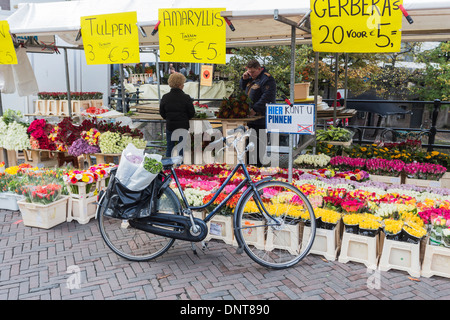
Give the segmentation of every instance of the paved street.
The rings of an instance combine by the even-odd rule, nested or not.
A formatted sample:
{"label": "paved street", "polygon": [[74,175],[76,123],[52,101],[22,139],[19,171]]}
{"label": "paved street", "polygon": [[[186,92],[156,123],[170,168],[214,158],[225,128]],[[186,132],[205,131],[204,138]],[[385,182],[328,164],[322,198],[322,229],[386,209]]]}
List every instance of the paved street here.
{"label": "paved street", "polygon": [[319,256],[310,255],[294,268],[278,271],[268,270],[256,264],[244,254],[238,255],[233,247],[218,241],[211,241],[207,252],[194,255],[189,243],[178,241],[169,252],[152,262],[129,262],[115,255],[104,243],[99,233],[96,219],[82,226],[76,222],[64,223],[49,230],[25,227],[21,221],[20,212],[0,210],[0,300],[30,299],[51,300],[112,300],[127,299],[136,300],[149,299],[178,300],[212,300],[216,299],[235,300],[267,299],[284,300],[310,299],[317,300],[349,300],[358,299],[381,300],[427,300],[450,299],[450,279],[437,277],[413,279],[405,272],[392,270],[385,272],[369,272],[364,265],[350,262],[345,264],[334,261],[327,261]]}

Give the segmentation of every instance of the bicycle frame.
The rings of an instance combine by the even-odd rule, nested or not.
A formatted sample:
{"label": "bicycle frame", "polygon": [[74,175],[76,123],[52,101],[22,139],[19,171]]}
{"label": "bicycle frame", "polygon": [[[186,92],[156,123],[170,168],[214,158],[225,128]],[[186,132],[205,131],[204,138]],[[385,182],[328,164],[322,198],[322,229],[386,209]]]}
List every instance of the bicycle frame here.
{"label": "bicycle frame", "polygon": [[[212,198],[209,202],[201,206],[190,206],[185,196],[180,184],[174,168],[171,168],[172,175],[174,178],[183,201],[187,209],[192,210],[201,210],[206,208],[213,203],[224,189],[226,185],[230,182],[232,178],[239,169],[242,168],[244,172],[245,178],[234,190],[207,215],[203,221],[206,223],[211,220],[230,199],[236,194],[246,185],[251,188],[256,196],[257,201],[257,205],[263,207],[263,215],[265,215],[267,220],[272,219],[278,224],[276,220],[269,215],[265,207],[259,194],[256,189],[256,184],[252,180],[248,171],[245,164],[240,162],[236,166],[231,173],[222,184],[219,189]],[[270,181],[273,178],[269,177],[263,179],[258,182]]]}

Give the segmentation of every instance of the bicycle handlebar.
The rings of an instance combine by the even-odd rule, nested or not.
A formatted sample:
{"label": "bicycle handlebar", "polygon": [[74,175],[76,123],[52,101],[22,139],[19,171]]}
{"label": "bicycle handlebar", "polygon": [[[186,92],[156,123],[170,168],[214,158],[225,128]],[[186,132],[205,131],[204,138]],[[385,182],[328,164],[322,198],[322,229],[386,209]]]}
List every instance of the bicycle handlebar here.
{"label": "bicycle handlebar", "polygon": [[[223,137],[214,141],[209,144],[210,146],[215,148],[217,146],[222,144],[224,142],[225,146],[219,150],[219,152],[228,147],[233,146],[238,154],[238,158],[242,157],[243,153],[247,152],[248,145],[245,151],[244,149],[241,153],[236,145],[244,138],[250,136],[251,131],[249,128],[247,131],[245,127],[241,125],[242,126],[236,127],[238,128],[228,130],[228,132],[226,132],[230,135],[226,137]],[[235,134],[240,132],[244,132],[243,133],[240,137],[236,137]],[[230,142],[227,141],[232,138],[234,138],[234,140]],[[252,143],[252,147],[253,149],[253,145]]]}

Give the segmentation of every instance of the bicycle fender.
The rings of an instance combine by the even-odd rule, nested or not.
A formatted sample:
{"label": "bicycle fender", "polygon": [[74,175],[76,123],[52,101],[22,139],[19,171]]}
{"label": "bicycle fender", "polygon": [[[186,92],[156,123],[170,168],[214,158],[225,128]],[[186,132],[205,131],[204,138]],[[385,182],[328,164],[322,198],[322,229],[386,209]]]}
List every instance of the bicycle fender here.
{"label": "bicycle fender", "polygon": [[[251,191],[252,191],[251,188],[247,188],[239,199],[235,208],[235,209],[234,213],[239,210],[241,205],[242,205],[242,201],[247,194]],[[234,233],[239,245],[242,242],[238,234],[236,226],[237,226],[237,215],[235,214],[233,214],[233,219]],[[257,182],[255,182],[255,184],[256,186],[262,183],[270,181],[274,178],[271,177],[266,177],[268,178],[264,178]]]}

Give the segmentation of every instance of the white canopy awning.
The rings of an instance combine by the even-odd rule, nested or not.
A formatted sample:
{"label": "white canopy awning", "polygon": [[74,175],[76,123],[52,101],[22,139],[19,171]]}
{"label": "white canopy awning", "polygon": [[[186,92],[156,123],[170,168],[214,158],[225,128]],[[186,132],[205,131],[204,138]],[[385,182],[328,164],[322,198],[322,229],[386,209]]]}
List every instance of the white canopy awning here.
{"label": "white canopy awning", "polygon": [[[295,22],[299,22],[309,10],[310,0],[304,0],[299,1],[285,0],[272,1],[266,0],[146,0],[82,0],[80,1],[71,1],[44,3],[31,3],[21,4],[18,10],[7,18],[12,34],[24,36],[57,35],[67,42],[78,45],[82,45],[82,40],[75,41],[80,25],[80,17],[91,15],[136,11],[139,25],[144,28],[147,37],[140,36],[140,46],[158,47],[158,34],[151,36],[151,32],[158,21],[158,8],[227,8],[221,15],[230,19],[235,27],[234,32],[227,28],[226,35],[228,47],[238,46],[280,44],[289,44],[291,37],[291,26],[274,20],[274,10],[278,9],[278,14]],[[409,25],[404,19],[402,37],[403,41],[441,41],[450,40],[450,0],[425,1],[421,0],[404,0],[404,6],[415,22]],[[297,43],[310,42],[311,35],[298,28],[296,33]]]}

